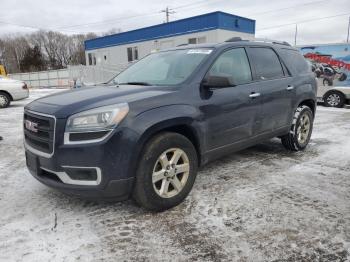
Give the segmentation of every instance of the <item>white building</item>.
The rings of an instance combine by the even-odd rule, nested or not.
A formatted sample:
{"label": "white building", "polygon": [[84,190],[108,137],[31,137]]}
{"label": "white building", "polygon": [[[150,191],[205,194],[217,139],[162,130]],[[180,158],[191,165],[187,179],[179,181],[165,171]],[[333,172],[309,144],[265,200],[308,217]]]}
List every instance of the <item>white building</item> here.
{"label": "white building", "polygon": [[152,26],[126,32],[111,35],[97,38],[85,41],[85,45],[86,65],[91,66],[113,67],[117,68],[139,59],[153,51],[177,46],[183,44],[212,43],[223,42],[232,37],[240,37],[243,39],[253,39],[255,34],[255,20],[242,17],[222,12],[214,12],[206,14]]}

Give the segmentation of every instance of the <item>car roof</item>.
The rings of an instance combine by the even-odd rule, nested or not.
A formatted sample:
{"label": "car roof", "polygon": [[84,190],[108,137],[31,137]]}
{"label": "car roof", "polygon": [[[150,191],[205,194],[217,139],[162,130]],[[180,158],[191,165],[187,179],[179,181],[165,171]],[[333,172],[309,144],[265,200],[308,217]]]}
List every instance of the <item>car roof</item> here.
{"label": "car roof", "polygon": [[216,43],[194,44],[183,44],[172,48],[161,50],[162,51],[178,50],[185,49],[209,48],[218,49],[224,48],[232,46],[264,46],[282,48],[288,49],[297,50],[297,49],[291,46],[286,42],[282,42],[271,40],[266,40],[266,42],[263,38],[263,40],[244,40],[228,41],[220,43]]}

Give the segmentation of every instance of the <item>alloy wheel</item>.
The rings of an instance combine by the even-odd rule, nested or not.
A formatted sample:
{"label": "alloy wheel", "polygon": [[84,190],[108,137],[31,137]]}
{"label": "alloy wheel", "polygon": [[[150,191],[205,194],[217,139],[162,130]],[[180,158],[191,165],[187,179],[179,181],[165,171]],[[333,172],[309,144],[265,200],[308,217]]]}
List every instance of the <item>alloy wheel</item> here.
{"label": "alloy wheel", "polygon": [[0,95],[0,107],[5,107],[8,102],[8,100],[6,96],[4,95]]}
{"label": "alloy wheel", "polygon": [[300,123],[297,130],[297,137],[299,144],[304,144],[306,143],[310,132],[310,128],[311,124],[310,118],[307,114],[303,114],[301,118],[300,119]]}
{"label": "alloy wheel", "polygon": [[154,167],[152,177],[153,188],[158,195],[163,198],[170,198],[176,196],[185,186],[189,176],[190,166],[189,159],[186,153],[182,149],[176,148],[172,148],[162,153],[158,158]]}
{"label": "alloy wheel", "polygon": [[327,103],[332,106],[334,107],[338,105],[339,105],[339,104],[341,100],[340,96],[337,94],[332,94],[328,96],[327,99]]}

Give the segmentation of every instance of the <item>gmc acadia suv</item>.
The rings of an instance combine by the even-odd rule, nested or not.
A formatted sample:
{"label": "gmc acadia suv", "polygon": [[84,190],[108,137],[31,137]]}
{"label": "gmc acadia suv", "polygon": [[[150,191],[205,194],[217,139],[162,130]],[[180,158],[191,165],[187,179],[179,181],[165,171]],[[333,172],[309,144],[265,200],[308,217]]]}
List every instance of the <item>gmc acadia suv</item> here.
{"label": "gmc acadia suv", "polygon": [[119,74],[109,82],[99,87],[83,88],[51,95],[37,100],[27,105],[24,114],[24,137],[27,165],[32,175],[41,182],[66,193],[96,199],[124,200],[132,196],[140,205],[150,210],[161,211],[177,205],[189,194],[196,178],[197,168],[212,160],[275,137],[280,137],[284,146],[291,151],[303,150],[307,145],[311,136],[316,106],[316,81],[307,63],[299,52],[286,43],[272,42],[244,41],[236,38],[220,44],[186,45],[148,55]]}

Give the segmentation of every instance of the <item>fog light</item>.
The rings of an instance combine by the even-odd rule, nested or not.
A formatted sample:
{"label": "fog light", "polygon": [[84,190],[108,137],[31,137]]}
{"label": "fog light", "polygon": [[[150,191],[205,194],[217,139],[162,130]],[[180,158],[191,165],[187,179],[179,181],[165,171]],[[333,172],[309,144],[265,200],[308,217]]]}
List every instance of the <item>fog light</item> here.
{"label": "fog light", "polygon": [[96,181],[97,179],[98,178],[96,169],[90,168],[75,168],[65,167],[64,169],[67,174],[72,180],[91,181]]}

